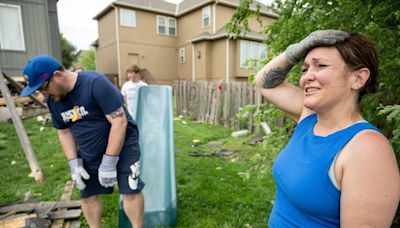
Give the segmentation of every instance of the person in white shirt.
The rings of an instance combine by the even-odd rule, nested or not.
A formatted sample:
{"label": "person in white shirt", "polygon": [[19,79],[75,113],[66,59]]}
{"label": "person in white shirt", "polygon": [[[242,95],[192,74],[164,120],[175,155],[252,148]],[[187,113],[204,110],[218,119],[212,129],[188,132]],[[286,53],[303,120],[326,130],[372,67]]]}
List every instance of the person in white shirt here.
{"label": "person in white shirt", "polygon": [[121,91],[122,95],[124,96],[125,102],[126,102],[129,114],[134,118],[135,108],[135,100],[137,88],[141,86],[147,86],[148,84],[140,80],[141,79],[140,74],[140,68],[136,65],[132,65],[127,68],[126,72],[129,80],[123,84]]}

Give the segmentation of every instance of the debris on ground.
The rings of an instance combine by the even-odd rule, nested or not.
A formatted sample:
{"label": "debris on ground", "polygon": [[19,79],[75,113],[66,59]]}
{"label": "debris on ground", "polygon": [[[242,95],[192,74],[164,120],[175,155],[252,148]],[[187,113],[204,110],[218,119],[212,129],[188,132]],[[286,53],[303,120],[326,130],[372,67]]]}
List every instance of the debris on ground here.
{"label": "debris on ground", "polygon": [[234,151],[233,151],[226,149],[218,149],[213,152],[211,153],[190,153],[190,156],[198,157],[201,156],[230,156],[234,154]]}
{"label": "debris on ground", "polygon": [[70,198],[72,194],[73,186],[73,181],[68,181],[65,186],[61,201],[41,202],[27,202],[0,207],[0,227],[11,228],[21,227],[60,228],[66,227],[73,228],[80,227],[81,206],[79,200],[71,201]]}
{"label": "debris on ground", "polygon": [[255,146],[260,143],[264,140],[264,137],[262,136],[256,135],[254,136],[247,141],[246,144],[250,145]]}
{"label": "debris on ground", "polygon": [[245,129],[243,130],[241,130],[233,132],[231,134],[232,137],[242,137],[247,136],[250,132],[249,130]]}

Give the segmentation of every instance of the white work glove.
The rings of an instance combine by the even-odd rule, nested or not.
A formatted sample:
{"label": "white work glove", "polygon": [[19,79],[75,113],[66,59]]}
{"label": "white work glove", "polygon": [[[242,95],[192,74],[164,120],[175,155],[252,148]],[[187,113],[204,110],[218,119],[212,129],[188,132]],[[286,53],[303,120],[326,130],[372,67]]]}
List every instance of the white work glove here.
{"label": "white work glove", "polygon": [[104,187],[113,187],[115,183],[116,185],[117,183],[117,170],[116,170],[119,157],[117,156],[112,156],[104,154],[98,172],[98,177],[100,184]]}
{"label": "white work glove", "polygon": [[303,58],[306,56],[309,51],[316,47],[325,46],[331,46],[336,44],[350,37],[349,33],[338,30],[318,30],[309,34],[308,36],[298,43],[293,44],[287,47],[285,54],[286,60],[288,64],[292,66],[299,62]]}
{"label": "white work glove", "polygon": [[76,158],[68,161],[71,169],[71,173],[72,179],[75,185],[78,189],[82,190],[86,188],[86,184],[83,182],[82,178],[88,180],[90,177],[86,170],[85,170],[83,166],[83,162],[81,158]]}
{"label": "white work glove", "polygon": [[128,176],[128,182],[129,186],[132,190],[136,190],[138,185],[138,183],[140,172],[140,164],[138,160],[136,163],[130,166],[130,167],[132,174]]}

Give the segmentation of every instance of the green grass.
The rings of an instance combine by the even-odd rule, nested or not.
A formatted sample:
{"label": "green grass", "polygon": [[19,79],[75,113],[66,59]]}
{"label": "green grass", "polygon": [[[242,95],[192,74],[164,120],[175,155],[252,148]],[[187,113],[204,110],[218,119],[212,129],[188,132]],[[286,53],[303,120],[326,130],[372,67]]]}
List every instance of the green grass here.
{"label": "green grass", "polygon": [[[185,119],[179,119],[174,121],[176,157],[176,172],[178,207],[178,214],[177,227],[265,227],[273,202],[275,187],[271,174],[272,159],[266,156],[262,146],[250,146],[245,143],[249,138],[234,138],[230,136],[231,131],[220,126],[201,124]],[[66,181],[70,179],[69,168],[58,142],[55,129],[48,122],[44,131],[40,131],[41,124],[33,118],[23,122],[45,178],[44,183],[39,184],[29,177],[30,170],[12,124],[6,122],[0,123],[0,171],[2,178],[0,178],[0,205],[9,204],[23,201],[26,192],[31,192],[31,197],[39,201],[56,201],[60,199]],[[118,193],[103,197],[104,206],[103,227],[117,227],[118,217]],[[224,149],[234,152],[229,156],[191,156],[191,154],[210,154],[219,149]],[[211,146],[207,144],[212,141],[223,141],[223,145]],[[76,188],[73,193],[73,199],[80,198]],[[81,219],[83,227],[87,227],[85,220]],[[194,145],[193,139],[201,141]]]}

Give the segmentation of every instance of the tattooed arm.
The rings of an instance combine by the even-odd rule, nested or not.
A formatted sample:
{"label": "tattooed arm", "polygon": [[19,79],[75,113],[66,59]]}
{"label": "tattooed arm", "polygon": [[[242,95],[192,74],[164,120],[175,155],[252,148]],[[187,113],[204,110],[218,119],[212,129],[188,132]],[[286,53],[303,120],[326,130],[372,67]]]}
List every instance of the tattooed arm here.
{"label": "tattooed arm", "polygon": [[303,111],[303,94],[302,90],[298,87],[294,85],[284,82],[285,78],[287,74],[290,70],[292,66],[288,64],[285,57],[285,52],[276,57],[272,60],[260,70],[256,76],[256,85],[259,89],[264,98],[275,105],[280,109],[285,112],[289,115],[296,121],[298,121]]}
{"label": "tattooed arm", "polygon": [[123,145],[125,138],[126,129],[127,123],[127,119],[123,108],[122,106],[110,114],[106,115],[107,120],[110,122],[111,126],[108,141],[106,152],[107,155],[118,155]]}

